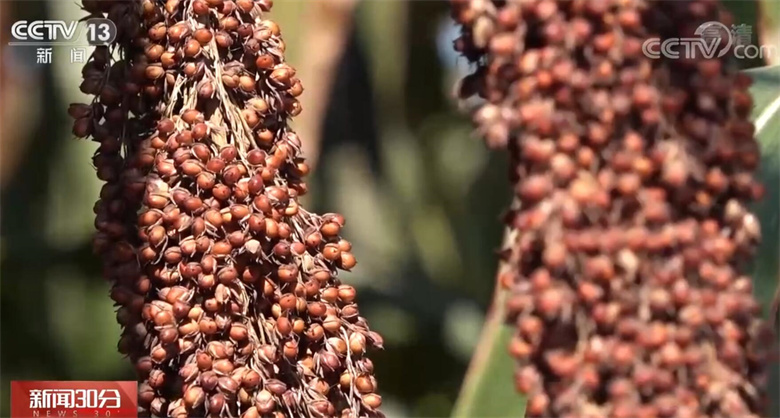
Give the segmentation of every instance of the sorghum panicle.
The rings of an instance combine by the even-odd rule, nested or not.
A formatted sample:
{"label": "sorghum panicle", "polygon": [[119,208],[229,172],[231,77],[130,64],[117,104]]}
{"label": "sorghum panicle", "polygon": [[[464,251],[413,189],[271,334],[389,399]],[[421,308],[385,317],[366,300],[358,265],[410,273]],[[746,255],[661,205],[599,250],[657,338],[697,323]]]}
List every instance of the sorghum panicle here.
{"label": "sorghum panicle", "polygon": [[373,364],[364,352],[382,347],[382,339],[359,314],[354,287],[341,283],[337,269],[350,270],[356,264],[349,242],[339,236],[346,220],[339,214],[314,215],[299,205],[299,197],[308,192],[304,178],[310,171],[300,152],[301,140],[288,126],[288,119],[301,112],[302,83],[284,59],[285,45],[278,25],[266,17],[273,0],[84,0],[83,7],[93,17],[107,17],[117,24],[118,38],[111,46],[97,47],[83,70],[82,92],[95,96],[91,104],[72,104],[68,112],[75,118],[73,133],[100,143],[93,159],[99,178],[105,182],[96,204],[94,250],[102,258],[105,277],[113,283],[111,296],[118,306],[117,319],[124,329],[117,348],[133,362],[139,378],[139,412],[144,416],[319,417],[382,417]]}
{"label": "sorghum panicle", "polygon": [[729,25],[731,20],[716,1],[572,0],[491,1],[484,0],[452,0],[454,18],[464,28],[454,47],[478,68],[459,85],[462,98],[478,94],[484,101],[473,118],[489,146],[508,150],[511,160],[510,173],[516,200],[504,219],[511,230],[511,244],[501,252],[510,269],[499,281],[512,292],[508,302],[509,321],[517,328],[508,350],[518,360],[515,387],[527,396],[527,416],[592,417],[701,417],[758,416],[764,408],[766,377],[775,348],[773,332],[762,319],[746,269],[760,238],[759,222],[746,206],[763,195],[763,188],[753,176],[761,158],[748,115],[752,106],[749,76],[738,73],[726,55],[721,58],[688,57],[651,59],[642,52],[645,39],[691,37],[702,22],[716,21]]}

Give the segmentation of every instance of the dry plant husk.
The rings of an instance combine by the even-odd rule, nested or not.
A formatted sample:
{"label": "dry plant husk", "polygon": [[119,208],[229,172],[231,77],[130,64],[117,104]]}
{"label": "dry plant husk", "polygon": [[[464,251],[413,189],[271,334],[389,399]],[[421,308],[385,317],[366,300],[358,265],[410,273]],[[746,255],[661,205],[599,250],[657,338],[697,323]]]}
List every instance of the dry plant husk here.
{"label": "dry plant husk", "polygon": [[488,145],[509,152],[515,201],[504,218],[512,233],[502,256],[512,269],[499,280],[510,292],[507,320],[517,328],[508,350],[518,360],[514,384],[527,398],[527,416],[586,417],[757,417],[765,408],[767,372],[776,352],[774,333],[761,318],[761,310],[746,272],[760,238],[759,221],[746,207],[765,192],[754,176],[760,157],[750,113],[749,77],[739,73],[728,57],[648,58],[641,49],[645,39],[691,37],[702,22],[717,21],[730,26],[731,18],[716,1],[570,0],[489,1],[485,0],[452,0],[452,16],[463,27],[454,47],[476,66],[458,87],[461,98],[477,96],[483,100],[473,115],[476,126]]}
{"label": "dry plant husk", "polygon": [[285,46],[278,24],[267,18],[273,0],[84,0],[83,9],[92,17],[107,17],[115,23],[119,33],[113,45],[97,47],[84,68],[81,91],[95,97],[90,104],[71,104],[74,134],[99,143],[93,161],[99,178],[105,182],[96,206],[94,249],[103,262],[104,277],[112,283],[111,297],[118,307],[117,320],[124,330],[117,348],[133,362],[139,378],[139,412],[142,416],[283,417],[382,417],[373,364],[365,351],[382,347],[382,337],[371,330],[357,307],[355,289],[340,280],[338,270],[350,270],[356,264],[349,242],[340,236],[345,219],[335,212],[321,215],[305,211],[298,199],[308,191],[304,178],[310,171],[301,154],[301,140],[289,126],[289,119],[301,112],[303,85],[284,58]]}

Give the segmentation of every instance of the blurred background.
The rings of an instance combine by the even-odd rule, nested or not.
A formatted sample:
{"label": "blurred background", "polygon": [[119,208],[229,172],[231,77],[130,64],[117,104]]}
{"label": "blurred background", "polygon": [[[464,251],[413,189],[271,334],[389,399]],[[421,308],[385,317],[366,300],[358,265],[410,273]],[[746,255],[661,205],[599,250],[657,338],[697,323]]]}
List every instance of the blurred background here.
{"label": "blurred background", "polygon": [[[489,306],[501,234],[500,215],[509,198],[504,155],[489,152],[472,133],[471,123],[451,94],[455,81],[469,71],[468,63],[451,52],[451,43],[459,34],[449,18],[447,1],[353,0],[277,0],[271,18],[279,22],[287,45],[289,63],[296,67],[306,89],[302,98],[303,112],[293,123],[305,142],[306,156],[316,163],[304,205],[315,212],[341,212],[348,218],[344,236],[353,242],[359,265],[343,278],[358,288],[361,311],[384,337],[386,350],[373,355],[387,416],[437,417],[450,415]],[[119,333],[108,294],[109,285],[100,278],[98,263],[91,253],[92,207],[101,186],[90,163],[95,143],[73,139],[67,104],[88,100],[79,90],[81,64],[70,63],[68,47],[54,47],[51,64],[37,64],[35,47],[7,47],[11,23],[18,20],[77,19],[84,17],[75,1],[4,1],[0,1],[0,123],[0,202],[1,354],[0,416],[8,416],[9,380],[133,380],[134,373],[115,348]],[[728,4],[738,14],[735,20],[776,37],[774,13],[759,13],[756,2],[741,1]],[[761,62],[743,62],[748,68]]]}

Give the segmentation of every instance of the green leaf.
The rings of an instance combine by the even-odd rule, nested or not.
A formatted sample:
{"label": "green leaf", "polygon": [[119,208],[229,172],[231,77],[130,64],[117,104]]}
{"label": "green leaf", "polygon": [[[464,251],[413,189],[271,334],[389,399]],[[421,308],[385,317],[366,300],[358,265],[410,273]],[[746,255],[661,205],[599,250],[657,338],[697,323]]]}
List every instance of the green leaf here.
{"label": "green leaf", "polygon": [[766,52],[763,58],[766,64],[773,65],[780,63],[780,54],[777,53],[778,43],[780,32],[780,2],[772,0],[758,0],[758,34],[757,45],[764,46]]}
{"label": "green leaf", "polygon": [[766,189],[766,194],[763,200],[753,205],[752,209],[761,221],[763,240],[754,264],[753,276],[756,283],[756,293],[764,306],[768,306],[774,293],[780,271],[778,263],[780,251],[777,239],[780,233],[780,217],[777,210],[777,204],[780,199],[780,66],[773,66],[744,71],[752,76],[754,81],[751,90],[754,102],[754,109],[751,116],[755,124],[756,136],[761,146],[762,158],[759,176]]}
{"label": "green leaf", "polygon": [[[778,202],[780,202],[780,66],[771,66],[744,71],[752,76],[754,81],[751,90],[754,102],[754,108],[751,116],[755,125],[757,139],[761,146],[762,159],[758,177],[767,189],[763,199],[751,207],[760,219],[763,239],[756,258],[752,274],[754,281],[754,291],[767,313],[780,278],[780,248],[777,241],[780,236],[780,216],[778,212]],[[780,378],[777,367],[773,367],[769,382],[769,394],[776,394],[780,388]],[[770,396],[770,409],[767,416],[780,416],[780,399],[776,396]]]}
{"label": "green leaf", "polygon": [[[516,392],[513,384],[515,364],[507,352],[507,346],[512,334],[512,328],[505,324],[505,302],[509,293],[497,284],[493,300],[480,336],[480,341],[473,356],[452,415],[455,418],[524,416],[525,398]],[[508,230],[504,239],[505,243],[510,241]],[[501,265],[499,272],[507,266]]]}
{"label": "green leaf", "polygon": [[[754,83],[751,90],[754,100],[754,110],[751,116],[756,126],[756,135],[762,149],[762,165],[759,175],[767,190],[765,198],[753,207],[761,221],[764,240],[759,249],[752,273],[755,281],[755,291],[763,305],[767,306],[771,301],[780,272],[778,268],[779,254],[777,238],[780,234],[780,217],[776,206],[780,198],[780,66],[758,68],[744,71],[753,77]],[[480,341],[473,356],[452,415],[456,418],[485,417],[518,417],[524,414],[525,399],[515,392],[513,381],[515,362],[510,357],[506,348],[512,333],[512,328],[504,323],[506,292],[498,288],[483,329]],[[777,393],[777,375],[771,379],[770,393]],[[776,403],[771,410],[778,411]],[[780,416],[776,411],[771,416]]]}

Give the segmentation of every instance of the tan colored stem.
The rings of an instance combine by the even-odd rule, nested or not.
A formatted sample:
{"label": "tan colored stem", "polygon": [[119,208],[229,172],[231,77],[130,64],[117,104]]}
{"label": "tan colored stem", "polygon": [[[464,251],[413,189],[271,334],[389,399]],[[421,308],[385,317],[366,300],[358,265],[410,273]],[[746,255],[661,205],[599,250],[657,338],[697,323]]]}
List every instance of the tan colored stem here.
{"label": "tan colored stem", "polygon": [[302,139],[303,153],[311,167],[315,166],[318,159],[322,137],[322,126],[339,63],[346,45],[347,38],[353,26],[352,16],[358,0],[317,0],[306,4],[299,27],[303,28],[300,57],[295,66],[299,79],[304,80],[305,93],[301,98],[304,111],[296,119],[294,128]]}
{"label": "tan colored stem", "polygon": [[780,8],[778,3],[770,0],[763,0],[758,2],[759,15],[758,40],[758,45],[762,47],[767,47],[763,49],[769,52],[764,54],[764,63],[767,65],[775,65],[780,64],[780,54],[778,50],[780,47],[780,18],[778,18],[777,13]]}
{"label": "tan colored stem", "polygon": [[[33,81],[28,71],[23,71],[20,63],[15,62],[12,54],[8,54],[7,47],[7,31],[1,31],[0,36],[0,86],[0,120],[2,127],[0,131],[0,188],[8,184],[22,159],[25,150],[30,143],[29,136],[25,134],[30,123],[38,117],[37,107],[30,101],[35,100],[35,96],[22,93],[30,90]],[[0,1],[0,27],[6,28],[10,26],[10,15],[9,2]]]}

